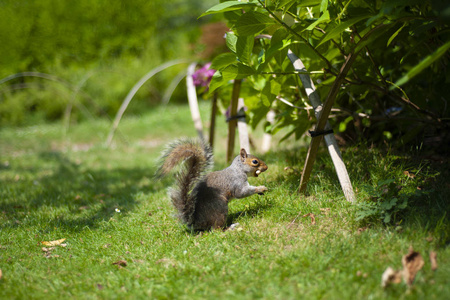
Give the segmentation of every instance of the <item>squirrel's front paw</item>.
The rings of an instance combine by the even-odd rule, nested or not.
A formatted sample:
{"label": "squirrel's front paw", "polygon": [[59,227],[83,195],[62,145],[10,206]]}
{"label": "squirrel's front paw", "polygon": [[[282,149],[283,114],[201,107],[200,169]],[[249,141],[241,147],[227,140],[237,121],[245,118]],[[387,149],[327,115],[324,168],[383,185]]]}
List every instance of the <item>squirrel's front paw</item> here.
{"label": "squirrel's front paw", "polygon": [[258,186],[256,189],[256,193],[260,195],[264,195],[264,192],[268,191],[267,187],[263,186]]}

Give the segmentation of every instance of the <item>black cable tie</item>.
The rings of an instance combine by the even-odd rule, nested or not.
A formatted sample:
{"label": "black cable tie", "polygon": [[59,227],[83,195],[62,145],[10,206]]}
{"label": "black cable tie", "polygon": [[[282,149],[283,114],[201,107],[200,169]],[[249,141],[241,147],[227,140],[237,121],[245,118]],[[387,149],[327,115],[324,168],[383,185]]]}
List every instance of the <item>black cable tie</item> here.
{"label": "black cable tie", "polygon": [[228,122],[232,120],[238,120],[245,121],[246,117],[245,113],[239,113],[234,116],[231,116],[226,118],[226,122]]}
{"label": "black cable tie", "polygon": [[313,138],[318,136],[330,134],[334,133],[333,129],[328,129],[330,130],[318,131],[312,131],[310,130],[308,131],[311,137],[313,137]]}

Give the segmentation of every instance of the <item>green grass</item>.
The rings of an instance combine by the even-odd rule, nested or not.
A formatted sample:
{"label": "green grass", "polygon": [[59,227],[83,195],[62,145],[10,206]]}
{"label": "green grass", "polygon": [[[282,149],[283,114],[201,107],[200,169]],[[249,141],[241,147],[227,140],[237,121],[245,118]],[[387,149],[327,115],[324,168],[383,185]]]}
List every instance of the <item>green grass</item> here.
{"label": "green grass", "polygon": [[[305,148],[278,149],[261,157],[269,164],[269,170],[250,183],[267,185],[270,191],[264,196],[255,196],[230,202],[230,222],[240,223],[238,230],[191,233],[176,221],[166,190],[173,180],[154,181],[155,162],[166,143],[177,137],[195,135],[188,108],[171,106],[165,110],[158,108],[139,117],[125,118],[122,122],[113,148],[107,149],[104,144],[109,128],[109,122],[99,120],[72,126],[67,133],[59,123],[22,128],[4,128],[0,130],[0,266],[3,274],[0,284],[0,299],[47,299],[66,298],[89,299],[175,299],[369,299],[448,299],[450,292],[449,205],[448,162],[434,163],[418,156],[400,156],[363,146],[350,148],[343,151],[359,202],[369,199],[366,186],[393,177],[403,188],[400,192],[410,196],[408,208],[399,212],[394,223],[387,225],[375,218],[356,221],[358,205],[350,205],[345,201],[327,154],[320,152],[306,196],[296,195],[300,175],[284,167],[302,168],[306,152]],[[388,265],[400,270],[402,257],[411,245],[425,258],[425,267],[418,273],[413,287],[409,288],[402,283],[385,289],[381,287],[381,275]],[[226,133],[223,119],[219,119],[216,153],[217,168],[224,168],[224,140]],[[41,241],[51,241],[66,238],[67,247],[57,247],[49,253],[43,251]],[[439,268],[431,271],[428,256],[430,250],[437,251]],[[314,213],[316,224],[311,224],[311,219],[302,215]],[[118,260],[126,260],[126,268],[114,265]],[[202,115],[208,115],[208,106],[201,105]],[[414,179],[405,175],[404,171],[415,173]],[[418,195],[413,193],[418,186],[423,192]],[[254,132],[256,142],[261,132]]]}

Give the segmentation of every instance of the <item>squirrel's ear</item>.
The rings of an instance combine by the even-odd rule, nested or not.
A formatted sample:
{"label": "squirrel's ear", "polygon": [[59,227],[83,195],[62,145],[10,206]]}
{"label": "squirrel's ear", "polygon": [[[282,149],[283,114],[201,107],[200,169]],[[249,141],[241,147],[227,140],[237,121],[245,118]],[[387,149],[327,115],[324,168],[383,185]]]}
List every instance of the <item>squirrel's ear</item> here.
{"label": "squirrel's ear", "polygon": [[245,160],[247,157],[247,153],[245,149],[243,147],[240,151],[240,156],[242,161],[246,161]]}

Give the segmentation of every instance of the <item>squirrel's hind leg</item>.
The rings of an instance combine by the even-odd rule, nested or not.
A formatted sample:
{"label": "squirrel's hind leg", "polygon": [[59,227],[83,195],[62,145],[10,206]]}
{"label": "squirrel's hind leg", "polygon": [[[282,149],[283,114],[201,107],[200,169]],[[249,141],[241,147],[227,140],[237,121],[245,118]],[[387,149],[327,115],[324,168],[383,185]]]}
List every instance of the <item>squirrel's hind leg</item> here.
{"label": "squirrel's hind leg", "polygon": [[209,198],[198,199],[195,207],[193,227],[197,230],[206,230],[226,227],[228,212],[228,205],[225,197],[222,199],[215,198],[213,199]]}

